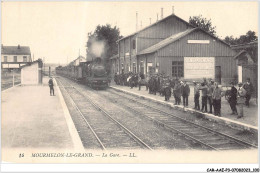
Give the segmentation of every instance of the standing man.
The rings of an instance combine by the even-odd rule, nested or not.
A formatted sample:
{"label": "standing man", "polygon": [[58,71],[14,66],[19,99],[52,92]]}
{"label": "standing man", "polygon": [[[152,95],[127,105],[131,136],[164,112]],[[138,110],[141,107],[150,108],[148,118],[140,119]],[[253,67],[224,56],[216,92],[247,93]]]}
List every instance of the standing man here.
{"label": "standing man", "polygon": [[213,103],[212,95],[214,88],[214,82],[215,81],[211,80],[208,86],[208,91],[207,96],[210,110],[209,113],[212,113],[212,109]]}
{"label": "standing man", "polygon": [[198,86],[196,81],[193,81],[194,85],[194,99],[195,105],[194,109],[199,110],[200,110],[199,98],[200,96],[199,86]]}
{"label": "standing man", "polygon": [[188,84],[187,84],[185,80],[184,83],[182,87],[183,104],[185,108],[186,107],[188,106],[188,98],[190,94],[190,88]]}
{"label": "standing man", "polygon": [[243,105],[245,101],[246,91],[242,86],[242,83],[239,83],[238,86],[239,86],[237,94],[237,101],[239,108],[239,116],[236,118],[242,118],[243,116]]}
{"label": "standing man", "polygon": [[50,90],[50,96],[53,95],[54,97],[54,85],[52,77],[50,77],[48,84],[49,84]]}
{"label": "standing man", "polygon": [[139,90],[141,90],[141,86],[142,86],[145,80],[145,77],[143,73],[140,73],[139,82]]}
{"label": "standing man", "polygon": [[214,115],[219,116],[221,116],[221,98],[222,94],[221,91],[221,87],[220,89],[217,82],[215,82],[215,86],[214,90],[212,94],[212,97],[214,101]]}
{"label": "standing man", "polygon": [[181,99],[181,85],[179,81],[177,80],[176,79],[176,83],[174,87],[173,92],[175,100],[175,104],[173,105],[180,105]]}
{"label": "standing man", "polygon": [[201,82],[201,87],[198,89],[202,90],[202,106],[201,111],[203,112],[207,112],[207,96],[208,88],[205,84],[205,82],[203,82],[202,84]]}
{"label": "standing man", "polygon": [[237,102],[237,90],[234,86],[234,83],[233,82],[229,83],[231,84],[231,88],[230,93],[228,100],[229,103],[232,111],[231,115],[238,115],[236,106]]}
{"label": "standing man", "polygon": [[250,78],[247,78],[247,82],[245,83],[243,87],[246,91],[245,100],[245,104],[248,108],[249,106],[249,102],[251,98],[251,96],[253,92],[253,86],[251,82],[250,83]]}
{"label": "standing man", "polygon": [[167,76],[166,80],[164,86],[165,84],[164,89],[165,97],[165,101],[169,101],[169,100],[171,96],[171,89],[169,76]]}

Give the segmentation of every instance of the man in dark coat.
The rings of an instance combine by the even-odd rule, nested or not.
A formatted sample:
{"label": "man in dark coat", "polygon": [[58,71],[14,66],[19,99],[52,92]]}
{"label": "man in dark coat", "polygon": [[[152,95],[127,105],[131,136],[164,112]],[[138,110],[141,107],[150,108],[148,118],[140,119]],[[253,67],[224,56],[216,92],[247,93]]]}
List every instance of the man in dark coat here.
{"label": "man in dark coat", "polygon": [[151,76],[151,77],[148,82],[149,94],[153,94],[154,92],[154,83],[153,85],[154,76]]}
{"label": "man in dark coat", "polygon": [[50,96],[53,95],[54,97],[54,85],[52,77],[50,77],[48,84],[49,84],[50,90]]}
{"label": "man in dark coat", "polygon": [[185,80],[184,83],[182,86],[182,91],[183,101],[183,105],[187,107],[188,105],[188,98],[190,94],[190,88],[188,84],[187,84]]}
{"label": "man in dark coat", "polygon": [[201,111],[203,112],[207,112],[207,96],[208,88],[205,84],[205,82],[200,84],[202,85],[199,87],[199,90],[202,90],[201,94],[202,92],[202,106]]}
{"label": "man in dark coat", "polygon": [[232,111],[231,115],[238,115],[236,106],[237,102],[237,90],[234,86],[234,84],[235,83],[231,82],[231,88],[230,93],[228,99],[228,101],[230,105]]}
{"label": "man in dark coat", "polygon": [[212,109],[213,103],[212,95],[214,88],[214,82],[215,81],[211,80],[208,85],[207,100],[208,98],[209,108],[210,109],[209,113],[212,113]]}
{"label": "man in dark coat", "polygon": [[253,92],[253,86],[251,82],[250,83],[250,78],[247,78],[247,82],[243,85],[243,87],[246,91],[245,100],[245,104],[248,108],[249,106],[249,102],[251,98],[251,96]]}
{"label": "man in dark coat", "polygon": [[194,99],[195,105],[194,109],[200,110],[200,106],[199,102],[200,94],[199,86],[196,81],[193,81],[194,85]]}
{"label": "man in dark coat", "polygon": [[119,78],[117,73],[115,73],[114,78],[115,83],[118,85],[119,85]]}
{"label": "man in dark coat", "polygon": [[175,85],[173,89],[173,93],[175,100],[175,105],[180,105],[181,99],[181,85],[179,81],[177,80],[176,79]]}
{"label": "man in dark coat", "polygon": [[169,76],[167,76],[164,81],[164,87],[163,85],[165,96],[165,101],[169,101],[169,99],[171,96],[171,92],[170,81]]}

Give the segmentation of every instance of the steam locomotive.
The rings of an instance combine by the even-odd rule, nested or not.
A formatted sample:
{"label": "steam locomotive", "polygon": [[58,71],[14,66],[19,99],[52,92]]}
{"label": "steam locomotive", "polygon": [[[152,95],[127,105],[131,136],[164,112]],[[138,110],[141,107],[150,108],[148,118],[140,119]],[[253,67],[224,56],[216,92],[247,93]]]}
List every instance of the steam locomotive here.
{"label": "steam locomotive", "polygon": [[107,72],[105,66],[100,57],[96,58],[95,59],[95,60],[88,62],[82,62],[77,66],[69,65],[64,67],[58,66],[60,67],[56,67],[56,74],[59,75],[70,78],[79,82],[85,84],[94,89],[104,89],[108,87],[108,85],[109,81]]}

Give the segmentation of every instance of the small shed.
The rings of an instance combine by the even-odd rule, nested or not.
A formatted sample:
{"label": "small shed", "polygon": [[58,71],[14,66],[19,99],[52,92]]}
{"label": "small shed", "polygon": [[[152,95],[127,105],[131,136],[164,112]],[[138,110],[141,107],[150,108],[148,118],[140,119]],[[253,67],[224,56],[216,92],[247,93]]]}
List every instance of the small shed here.
{"label": "small shed", "polygon": [[234,45],[231,48],[237,52],[237,55],[233,58],[237,61],[238,75],[238,82],[246,82],[246,79],[249,78],[253,85],[255,89],[253,95],[255,95],[257,98],[258,92],[258,41],[254,41],[246,44]]}
{"label": "small shed", "polygon": [[43,64],[41,59],[37,60],[21,67],[21,84],[24,85],[37,85],[42,83],[42,68]]}

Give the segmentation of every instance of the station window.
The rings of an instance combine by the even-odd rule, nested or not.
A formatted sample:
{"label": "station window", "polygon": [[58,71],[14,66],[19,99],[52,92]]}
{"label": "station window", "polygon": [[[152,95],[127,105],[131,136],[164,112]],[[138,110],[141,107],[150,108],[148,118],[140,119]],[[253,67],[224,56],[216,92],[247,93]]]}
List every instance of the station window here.
{"label": "station window", "polygon": [[27,57],[25,56],[23,56],[23,62],[27,62]]}
{"label": "station window", "polygon": [[17,62],[17,56],[14,56],[14,62]]}
{"label": "station window", "polygon": [[182,61],[172,61],[172,76],[175,77],[184,77],[184,62]]}
{"label": "station window", "polygon": [[7,62],[7,56],[4,56],[4,62]]}
{"label": "station window", "polygon": [[136,40],[134,40],[136,39],[132,40],[132,45],[133,49],[136,49]]}
{"label": "station window", "polygon": [[140,71],[143,75],[145,71],[144,70],[144,64],[142,60],[140,63]]}
{"label": "station window", "polygon": [[136,63],[134,61],[133,66],[133,73],[136,73]]}

